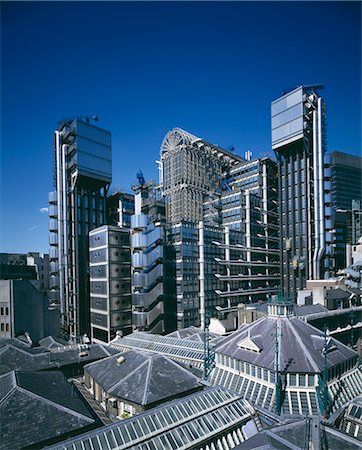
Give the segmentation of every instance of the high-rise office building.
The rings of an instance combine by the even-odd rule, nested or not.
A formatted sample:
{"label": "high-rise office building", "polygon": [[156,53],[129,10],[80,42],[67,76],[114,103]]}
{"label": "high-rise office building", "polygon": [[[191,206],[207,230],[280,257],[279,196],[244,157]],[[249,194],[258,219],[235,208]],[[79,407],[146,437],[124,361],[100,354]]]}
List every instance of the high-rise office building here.
{"label": "high-rise office building", "polygon": [[335,209],[352,210],[352,200],[360,200],[362,203],[362,158],[358,156],[335,151],[330,153],[330,159],[332,183],[333,205]]}
{"label": "high-rise office building", "polygon": [[242,302],[251,302],[265,299],[267,293],[279,284],[279,265],[277,209],[277,164],[268,157],[251,161],[250,151],[246,159],[230,151],[196,137],[176,127],[167,134],[161,146],[161,184],[166,202],[166,240],[170,258],[166,258],[167,266],[174,260],[174,286],[167,282],[167,300],[176,305],[177,328],[203,324],[205,317],[214,313],[215,306],[225,306]]}
{"label": "high-rise office building", "polygon": [[111,133],[94,125],[89,118],[76,118],[62,121],[55,132],[54,145],[54,179],[55,191],[49,194],[50,242],[51,278],[50,276],[51,302],[60,305],[62,334],[74,339],[85,333],[90,334],[90,305],[88,263],[89,254],[88,235],[89,231],[105,223],[106,201],[106,196],[111,180]]}
{"label": "high-rise office building", "polygon": [[[250,303],[263,300],[274,291],[280,283],[279,256],[279,237],[277,183],[277,167],[276,162],[268,158],[261,158],[240,163],[231,169],[226,189],[221,192],[216,202],[214,209],[220,218],[220,222],[224,230],[223,240],[215,243],[223,250],[221,257],[218,261],[222,270],[217,273],[217,277],[224,282],[220,293],[220,305],[224,304],[227,299],[227,305],[234,305],[238,303]],[[210,219],[210,207],[208,207],[209,214],[205,214],[205,224]],[[241,237],[240,241],[233,235],[237,229]],[[209,206],[208,200],[204,206]]]}
{"label": "high-rise office building", "polygon": [[328,155],[328,160],[331,170],[332,196],[334,211],[334,236],[335,258],[335,266],[336,270],[345,268],[347,263],[346,252],[346,244],[356,245],[361,235],[362,201],[362,158],[357,156],[335,151]]}
{"label": "high-rise office building", "polygon": [[325,106],[322,98],[317,92],[318,86],[301,86],[283,95],[271,104],[272,147],[278,159],[279,173],[279,211],[282,284],[286,294],[296,298],[296,290],[305,288],[307,279],[319,279],[328,276],[333,267],[331,242],[332,238],[330,231],[333,229],[331,183],[327,180],[324,165],[324,157],[326,141],[325,124]]}

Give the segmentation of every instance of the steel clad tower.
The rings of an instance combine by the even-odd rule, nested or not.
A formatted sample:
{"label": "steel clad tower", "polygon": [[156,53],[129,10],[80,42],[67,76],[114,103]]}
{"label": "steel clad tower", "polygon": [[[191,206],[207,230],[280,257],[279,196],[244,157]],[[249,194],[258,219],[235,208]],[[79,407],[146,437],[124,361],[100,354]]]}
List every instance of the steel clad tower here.
{"label": "steel clad tower", "polygon": [[81,335],[90,331],[89,277],[88,270],[89,252],[88,235],[89,231],[105,223],[106,210],[105,205],[106,194],[111,182],[111,133],[94,125],[87,116],[62,121],[55,132],[54,141],[54,181],[55,191],[49,193],[50,243],[51,274],[50,281],[50,301],[60,306],[62,333],[72,339],[76,339]]}
{"label": "steel clad tower", "polygon": [[279,177],[279,201],[280,241],[282,284],[286,294],[294,298],[297,290],[305,287],[307,279],[317,279],[328,277],[329,271],[333,269],[331,241],[332,237],[330,232],[333,228],[332,211],[331,183],[328,179],[329,173],[325,170],[324,157],[326,143],[325,122],[325,105],[317,90],[321,85],[299,86],[273,102],[271,106],[272,136],[272,147],[278,159]]}

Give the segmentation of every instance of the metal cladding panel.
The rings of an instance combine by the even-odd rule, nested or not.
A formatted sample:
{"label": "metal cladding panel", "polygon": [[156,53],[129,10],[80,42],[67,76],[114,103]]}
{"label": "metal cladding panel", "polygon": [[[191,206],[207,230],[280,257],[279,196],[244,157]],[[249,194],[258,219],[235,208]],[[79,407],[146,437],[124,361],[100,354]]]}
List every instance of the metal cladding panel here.
{"label": "metal cladding panel", "polygon": [[108,298],[96,297],[91,297],[91,309],[101,310],[106,311],[108,310]]}
{"label": "metal cladding panel", "polygon": [[272,148],[277,147],[285,142],[292,142],[301,138],[303,131],[303,88],[301,87],[283,96],[279,99],[273,102],[271,106],[272,138]]}
{"label": "metal cladding panel", "polygon": [[106,262],[107,254],[107,249],[103,248],[104,249],[94,250],[90,251],[90,263],[94,264],[95,263]]}
{"label": "metal cladding panel", "polygon": [[100,278],[106,278],[107,276],[107,267],[104,263],[103,265],[99,265],[93,266],[90,267],[90,277],[91,279]]}
{"label": "metal cladding panel", "polygon": [[91,313],[91,322],[93,325],[100,326],[107,328],[108,328],[108,316],[107,314],[97,313]]}
{"label": "metal cladding panel", "polygon": [[108,294],[107,283],[106,281],[91,281],[90,284],[90,293],[96,295],[106,295]]}
{"label": "metal cladding panel", "polygon": [[77,120],[75,123],[77,158],[76,157],[78,171],[80,175],[82,175],[110,182],[112,178],[111,144],[111,133],[107,131],[85,122]]}
{"label": "metal cladding panel", "polygon": [[123,296],[119,297],[115,296],[111,296],[110,301],[110,307],[112,311],[120,311],[127,310],[131,309],[132,305],[132,300],[131,295],[129,296]]}
{"label": "metal cladding panel", "polygon": [[90,234],[89,239],[90,249],[94,249],[98,247],[104,246],[106,243],[106,238],[107,238],[106,234],[106,230],[105,230],[98,233]]}
{"label": "metal cladding panel", "polygon": [[110,264],[109,269],[109,276],[112,278],[122,279],[129,278],[130,280],[131,275],[130,268],[130,264],[125,265],[127,264]]}

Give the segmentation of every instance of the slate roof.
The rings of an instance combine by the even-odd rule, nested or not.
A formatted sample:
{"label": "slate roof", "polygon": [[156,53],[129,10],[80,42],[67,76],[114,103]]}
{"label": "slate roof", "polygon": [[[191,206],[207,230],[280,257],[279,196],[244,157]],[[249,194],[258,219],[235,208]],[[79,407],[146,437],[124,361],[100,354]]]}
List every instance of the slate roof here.
{"label": "slate roof", "polygon": [[[220,344],[216,345],[216,352],[225,355],[269,369],[274,371],[276,321],[280,320],[281,331],[280,346],[280,360],[283,365],[289,362],[287,372],[312,373],[320,373],[323,369],[323,358],[322,349],[324,345],[323,332],[295,316],[287,318],[277,318],[265,316],[250,324],[245,324],[232,334],[224,339]],[[327,363],[329,368],[358,355],[348,347],[333,338],[328,338],[330,350],[327,355]],[[250,333],[250,339],[262,350],[258,352],[239,347],[238,343],[248,338]]]}
{"label": "slate roof", "polygon": [[0,377],[0,384],[1,388],[0,395],[0,450],[16,450],[30,445],[40,448],[35,444],[87,427],[95,424],[94,416],[81,399],[75,388],[69,384],[61,372],[18,372],[12,371]]}
{"label": "slate roof", "polygon": [[31,347],[17,343],[14,339],[6,339],[0,341],[0,375],[8,372],[11,370],[34,371],[55,368],[68,365],[94,361],[111,355],[118,352],[110,347],[105,347],[98,344],[90,344],[86,356],[79,356],[80,351],[77,345],[71,345],[54,349],[47,349],[40,347]]}
{"label": "slate roof", "polygon": [[336,289],[332,289],[326,290],[326,292],[325,294],[327,299],[333,300],[346,299],[350,297],[351,295],[351,293],[345,290],[338,288]]}
{"label": "slate roof", "polygon": [[[180,364],[162,355],[148,352],[132,351],[127,351],[84,366],[84,370],[110,395],[144,406],[163,401],[168,398],[186,394],[197,389],[201,389],[202,385],[198,377],[193,374]],[[121,364],[116,361],[121,357],[125,358]]]}
{"label": "slate roof", "polygon": [[315,304],[313,305],[304,305],[300,306],[298,305],[294,305],[294,309],[295,315],[301,317],[309,315],[309,314],[320,313],[328,312],[329,311],[327,308],[320,304]]}

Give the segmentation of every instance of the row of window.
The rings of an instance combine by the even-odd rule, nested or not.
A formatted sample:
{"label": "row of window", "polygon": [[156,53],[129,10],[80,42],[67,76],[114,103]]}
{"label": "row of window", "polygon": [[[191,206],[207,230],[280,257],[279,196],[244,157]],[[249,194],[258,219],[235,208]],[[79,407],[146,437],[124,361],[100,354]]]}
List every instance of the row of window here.
{"label": "row of window", "polygon": [[[275,373],[267,369],[242,361],[230,357],[226,355],[216,354],[216,363],[229,368],[233,369],[251,376],[271,383],[275,383]],[[315,380],[315,375],[299,374],[287,374],[287,381],[289,386],[298,386],[303,387],[310,386],[314,386]]]}
{"label": "row of window", "polygon": [[1,307],[0,310],[0,314],[1,316],[5,315],[8,316],[9,314],[9,307]]}
{"label": "row of window", "polygon": [[1,332],[9,332],[9,323],[3,324],[5,323],[1,323],[0,328]]}

